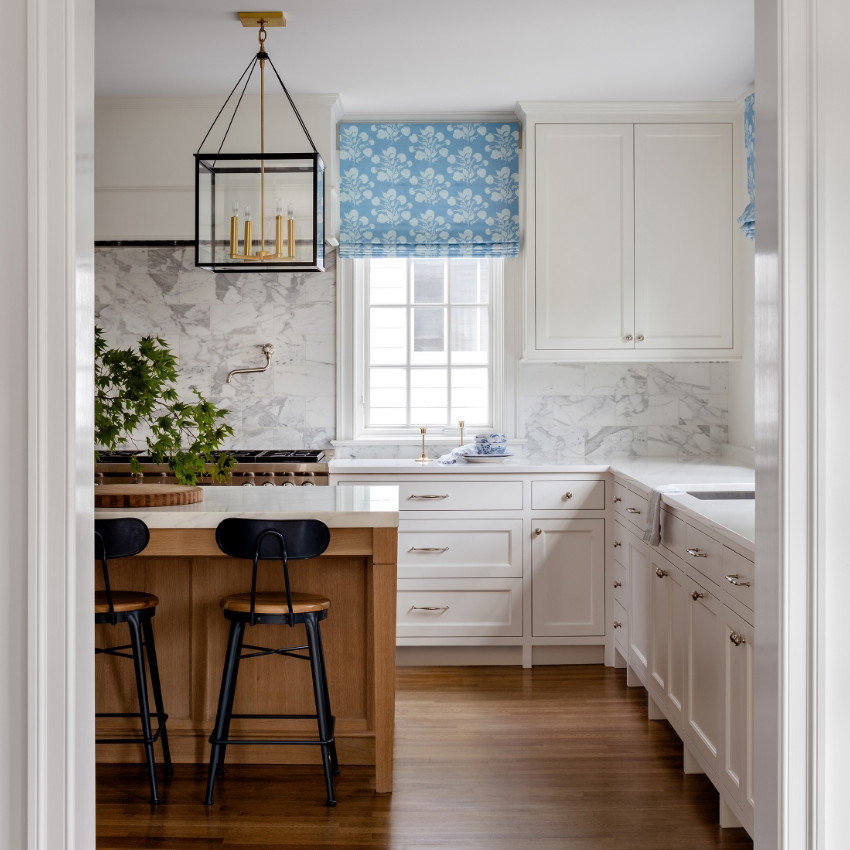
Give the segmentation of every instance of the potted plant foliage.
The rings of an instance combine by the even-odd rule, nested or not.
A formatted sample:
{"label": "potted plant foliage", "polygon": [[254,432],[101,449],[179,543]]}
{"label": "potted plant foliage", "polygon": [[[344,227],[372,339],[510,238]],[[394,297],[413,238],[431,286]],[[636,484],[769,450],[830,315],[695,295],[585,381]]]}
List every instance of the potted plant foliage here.
{"label": "potted plant foliage", "polygon": [[[221,420],[229,412],[210,403],[196,388],[192,387],[193,399],[187,402],[179,399],[175,386],[178,375],[177,361],[164,339],[147,336],[140,338],[137,350],[108,347],[102,328],[95,330],[95,444],[98,449],[111,451],[130,445],[138,446],[137,431],[144,428],[146,452],[158,463],[167,463],[178,483],[194,485],[202,474],[209,474],[214,482],[223,483],[236,462],[232,454],[220,451],[223,441],[233,434],[233,429]],[[131,460],[131,472],[142,472],[141,464],[134,456]]]}

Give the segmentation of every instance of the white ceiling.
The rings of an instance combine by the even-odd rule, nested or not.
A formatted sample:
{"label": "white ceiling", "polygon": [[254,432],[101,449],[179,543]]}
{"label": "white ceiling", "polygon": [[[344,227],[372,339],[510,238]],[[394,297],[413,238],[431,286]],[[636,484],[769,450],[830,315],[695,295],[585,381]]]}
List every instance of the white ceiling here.
{"label": "white ceiling", "polygon": [[339,93],[346,113],[480,112],[512,110],[518,100],[735,100],[754,80],[754,0],[420,0],[280,0],[284,7],[273,4],[240,7],[231,0],[96,0],[96,90],[99,95],[221,94],[222,102],[257,49],[256,30],[243,28],[234,14],[241,8],[285,11],[287,28],[269,30],[267,50],[291,93]]}

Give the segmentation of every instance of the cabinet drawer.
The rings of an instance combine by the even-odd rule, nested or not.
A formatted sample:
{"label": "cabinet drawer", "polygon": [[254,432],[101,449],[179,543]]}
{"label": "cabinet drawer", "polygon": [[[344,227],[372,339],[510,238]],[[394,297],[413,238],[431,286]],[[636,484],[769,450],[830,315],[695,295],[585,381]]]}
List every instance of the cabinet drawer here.
{"label": "cabinet drawer", "polygon": [[398,583],[397,604],[397,636],[402,637],[509,636],[522,636],[522,578],[499,579],[400,579]]}
{"label": "cabinet drawer", "polygon": [[398,565],[400,578],[451,577],[522,577],[522,519],[488,520],[460,519],[425,520],[416,518],[402,520],[399,527],[398,546]]}
{"label": "cabinet drawer", "polygon": [[613,555],[614,561],[624,567],[628,564],[627,548],[626,543],[628,532],[623,524],[618,521],[614,521],[612,530],[610,551]]}
{"label": "cabinet drawer", "polygon": [[625,658],[628,658],[628,611],[615,599],[613,606],[613,612],[611,620],[611,625],[615,642]]}
{"label": "cabinet drawer", "polygon": [[687,559],[686,549],[688,545],[687,538],[687,526],[685,522],[666,510],[662,510],[661,515],[661,544],[676,556],[683,559]]}
{"label": "cabinet drawer", "polygon": [[683,559],[697,569],[705,577],[719,586],[726,584],[723,574],[722,551],[724,547],[720,543],[693,526],[686,525],[687,533],[687,545]]}
{"label": "cabinet drawer", "polygon": [[619,563],[615,563],[611,572],[613,577],[612,580],[613,598],[624,609],[628,609],[628,569]]}
{"label": "cabinet drawer", "polygon": [[523,506],[522,481],[493,481],[471,482],[443,481],[399,481],[399,510],[404,511],[441,511],[464,510],[468,511],[501,510],[521,510]]}
{"label": "cabinet drawer", "polygon": [[619,482],[614,482],[614,504],[616,513],[626,519],[642,533],[645,527],[648,499],[634,492]]}
{"label": "cabinet drawer", "polygon": [[532,481],[531,486],[531,496],[532,510],[605,510],[605,486],[603,481],[556,480],[558,481]]}
{"label": "cabinet drawer", "polygon": [[723,575],[724,587],[731,596],[751,610],[754,610],[754,580],[755,566],[753,562],[725,546],[722,551]]}

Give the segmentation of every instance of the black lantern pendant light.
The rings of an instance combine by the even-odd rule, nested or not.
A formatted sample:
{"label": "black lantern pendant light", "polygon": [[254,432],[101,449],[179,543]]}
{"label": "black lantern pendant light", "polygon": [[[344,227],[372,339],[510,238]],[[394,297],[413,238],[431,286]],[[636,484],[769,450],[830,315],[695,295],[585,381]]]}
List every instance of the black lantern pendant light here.
{"label": "black lantern pendant light", "polygon": [[[244,26],[259,27],[259,51],[242,74],[207,132],[196,154],[195,227],[195,265],[218,272],[296,272],[324,270],[324,164],[290,95],[265,49],[266,27],[286,26],[282,12],[238,13]],[[266,150],[265,64],[271,67],[312,149],[312,153],[271,152]],[[222,150],[257,64],[260,80],[259,125],[258,129],[259,153],[227,153]],[[227,123],[217,149],[207,152],[202,151],[218,122]],[[227,108],[238,91],[232,110]]]}

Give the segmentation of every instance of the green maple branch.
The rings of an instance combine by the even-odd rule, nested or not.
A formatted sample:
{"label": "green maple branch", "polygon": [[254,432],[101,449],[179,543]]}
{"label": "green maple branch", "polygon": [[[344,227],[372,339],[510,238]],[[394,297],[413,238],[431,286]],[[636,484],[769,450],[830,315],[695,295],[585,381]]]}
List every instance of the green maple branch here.
{"label": "green maple branch", "polygon": [[[159,463],[166,463],[179,483],[196,484],[200,476],[208,472],[216,482],[224,482],[236,462],[232,453],[222,453],[216,456],[226,438],[233,434],[232,427],[219,421],[228,413],[227,409],[215,407],[194,387],[190,388],[194,398],[192,402],[181,401],[174,386],[178,376],[177,361],[164,339],[147,336],[139,339],[138,350],[108,348],[102,328],[95,328],[95,445],[109,452],[129,443],[138,446],[137,429],[145,425],[151,433],[145,439],[147,452]],[[141,465],[135,457],[131,459],[131,471],[140,473]]]}

